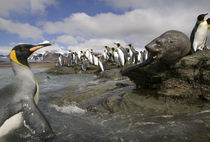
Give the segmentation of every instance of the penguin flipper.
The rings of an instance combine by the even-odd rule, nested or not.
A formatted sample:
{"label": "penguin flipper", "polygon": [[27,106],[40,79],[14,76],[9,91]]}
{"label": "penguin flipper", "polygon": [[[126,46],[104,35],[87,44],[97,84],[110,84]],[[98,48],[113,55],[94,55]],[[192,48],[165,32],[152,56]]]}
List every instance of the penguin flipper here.
{"label": "penguin flipper", "polygon": [[52,130],[52,129],[49,124],[47,120],[39,109],[36,105],[34,101],[30,101],[32,102],[24,102],[22,108],[23,106],[23,114],[24,122],[24,126],[30,130],[33,134],[41,139],[49,139],[55,137],[55,135]]}

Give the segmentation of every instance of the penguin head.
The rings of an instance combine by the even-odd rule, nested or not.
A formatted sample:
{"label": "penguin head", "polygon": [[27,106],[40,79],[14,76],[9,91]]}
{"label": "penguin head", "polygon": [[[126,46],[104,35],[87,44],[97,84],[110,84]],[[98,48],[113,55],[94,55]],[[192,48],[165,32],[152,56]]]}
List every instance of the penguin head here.
{"label": "penguin head", "polygon": [[132,44],[128,44],[129,47],[133,47],[133,45]]}
{"label": "penguin head", "polygon": [[206,20],[208,24],[208,28],[210,29],[210,18],[209,18]]}
{"label": "penguin head", "polygon": [[120,47],[122,45],[119,43],[113,43],[118,47]]}
{"label": "penguin head", "polygon": [[29,67],[27,60],[30,55],[37,50],[46,46],[50,46],[52,44],[48,43],[46,44],[40,44],[36,45],[28,44],[21,44],[17,45],[11,50],[10,55],[10,59],[11,61],[16,63],[25,67]]}
{"label": "penguin head", "polygon": [[202,14],[198,15],[197,20],[199,21],[203,21],[206,15],[208,15],[208,13],[204,14]]}

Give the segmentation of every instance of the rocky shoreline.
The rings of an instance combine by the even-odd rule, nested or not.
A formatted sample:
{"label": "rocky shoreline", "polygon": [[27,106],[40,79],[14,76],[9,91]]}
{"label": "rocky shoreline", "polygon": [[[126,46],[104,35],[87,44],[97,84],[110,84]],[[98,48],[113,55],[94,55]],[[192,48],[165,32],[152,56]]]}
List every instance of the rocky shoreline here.
{"label": "rocky shoreline", "polygon": [[137,88],[142,89],[156,89],[156,95],[179,99],[186,99],[192,102],[196,100],[201,100],[209,102],[210,100],[210,51],[199,51],[192,55],[185,56],[174,65],[169,67],[159,63],[158,61],[154,61],[150,64],[144,67],[141,67],[126,73],[125,76],[128,76],[131,80],[135,82]]}
{"label": "rocky shoreline", "polygon": [[209,103],[210,99],[210,80],[209,82],[210,74],[210,51],[200,51],[194,54],[184,57],[174,65],[169,68],[156,68],[163,65],[157,65],[156,61],[144,67],[139,68],[136,70],[131,72],[125,76],[121,76],[121,68],[112,67],[104,72],[103,73],[99,73],[97,68],[89,68],[90,70],[86,72],[80,72],[80,66],[70,67],[54,67],[45,72],[57,74],[73,74],[77,73],[98,74],[98,84],[95,84],[87,86],[88,91],[75,94],[70,92],[65,94],[52,102],[59,106],[64,106],[74,102],[79,103],[82,108],[86,108],[88,111],[95,112],[111,113],[116,112],[129,112],[135,110],[139,111],[139,109],[154,109],[154,112],[159,106],[159,111],[173,113],[179,113],[195,111],[206,108],[209,109],[210,107]]}

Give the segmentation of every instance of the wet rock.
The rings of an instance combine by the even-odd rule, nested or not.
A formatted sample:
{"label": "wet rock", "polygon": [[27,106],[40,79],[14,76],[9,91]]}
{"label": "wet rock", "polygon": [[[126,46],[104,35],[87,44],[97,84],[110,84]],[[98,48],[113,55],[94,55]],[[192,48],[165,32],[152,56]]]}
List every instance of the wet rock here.
{"label": "wet rock", "polygon": [[151,89],[157,89],[157,95],[178,98],[193,99],[191,100],[198,99],[204,99],[210,101],[210,50],[207,51],[200,51],[182,58],[176,64],[169,67],[164,65],[157,61],[153,61],[151,64],[144,66],[146,67],[141,67],[126,74],[131,80],[135,82],[136,86],[140,89],[144,88]]}
{"label": "wet rock", "polygon": [[120,72],[122,70],[119,68],[115,68],[113,69],[105,70],[104,72],[99,74],[99,78],[115,80],[121,80],[126,78],[127,77],[123,77]]}
{"label": "wet rock", "polygon": [[119,88],[121,88],[129,86],[130,84],[119,82],[115,84],[117,85],[116,86]]}
{"label": "wet rock", "polygon": [[56,67],[58,66],[48,69],[50,70],[45,71],[45,73],[58,74],[56,75],[63,74],[74,74],[81,73],[90,74],[94,74],[98,73],[99,70],[98,67],[94,66],[89,64],[87,68],[87,71],[83,71],[80,64],[76,65],[74,65],[67,67],[68,66]]}

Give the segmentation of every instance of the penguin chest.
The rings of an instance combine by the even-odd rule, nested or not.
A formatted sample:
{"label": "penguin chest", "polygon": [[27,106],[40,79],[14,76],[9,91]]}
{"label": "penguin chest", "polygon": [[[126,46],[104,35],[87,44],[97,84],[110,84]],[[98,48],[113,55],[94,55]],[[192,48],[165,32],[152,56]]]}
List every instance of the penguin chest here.
{"label": "penguin chest", "polygon": [[119,58],[122,66],[124,66],[124,56],[123,52],[119,49],[118,50]]}
{"label": "penguin chest", "polygon": [[195,34],[195,36],[194,43],[195,41],[197,45],[205,44],[204,41],[205,43],[208,32],[208,26],[207,22],[204,22],[199,25]]}
{"label": "penguin chest", "polygon": [[6,120],[0,128],[0,137],[1,137],[8,134],[9,133],[18,128],[22,126],[23,124],[23,119],[22,112],[20,112],[16,114]]}

